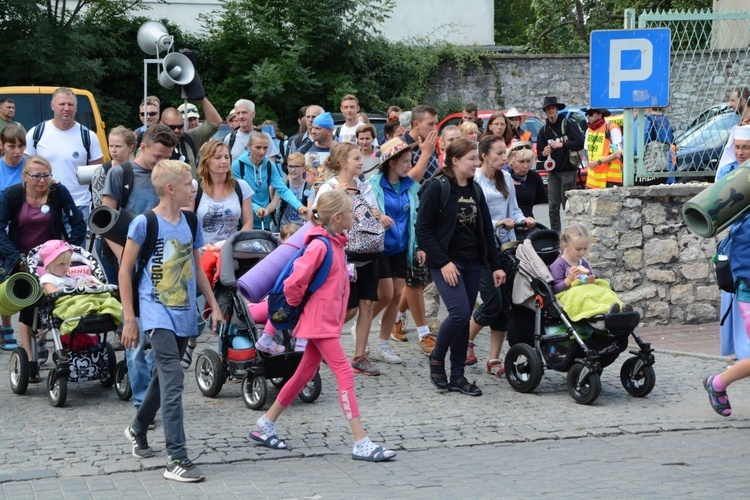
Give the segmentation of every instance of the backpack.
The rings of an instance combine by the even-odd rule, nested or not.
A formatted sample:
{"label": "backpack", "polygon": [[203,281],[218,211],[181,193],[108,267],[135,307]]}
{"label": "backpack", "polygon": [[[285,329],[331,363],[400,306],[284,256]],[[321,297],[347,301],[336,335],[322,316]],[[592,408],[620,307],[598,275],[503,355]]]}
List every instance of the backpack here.
{"label": "backpack", "polygon": [[[201,199],[204,192],[202,188],[200,183],[198,183],[198,188],[194,200],[195,213],[197,213],[197,210],[200,204]],[[235,181],[235,193],[239,200],[240,207],[242,207],[243,197],[242,191],[239,183]],[[238,221],[238,229],[242,227],[243,223],[241,215]]]}
{"label": "backpack", "polygon": [[[271,173],[272,165],[270,161],[265,158],[264,159],[265,163],[266,161],[267,171],[267,176],[269,187],[271,184],[270,180],[271,178]],[[245,163],[240,161],[239,164],[239,178],[243,179],[244,180],[245,171],[246,171],[245,167]]]}
{"label": "backpack", "polygon": [[367,201],[361,194],[350,195],[354,219],[353,227],[348,232],[348,242],[346,248],[346,252],[352,261],[367,261],[371,260],[384,251],[385,234],[385,230],[381,222],[376,218]]}
{"label": "backpack", "polygon": [[[442,213],[446,207],[450,199],[451,188],[450,181],[445,175],[441,174],[433,177],[421,186],[418,192],[418,198],[420,199],[430,183],[439,183],[441,190],[439,201],[439,212]],[[480,198],[480,187],[474,182],[474,188],[477,202],[477,204]]]}
{"label": "backpack", "polygon": [[278,329],[290,330],[295,327],[303,310],[311,295],[320,288],[328,277],[332,264],[332,250],[330,241],[326,237],[316,236],[313,238],[321,240],[325,243],[327,250],[323,262],[320,267],[316,270],[312,280],[307,289],[300,304],[296,306],[289,305],[284,294],[284,282],[292,273],[295,261],[303,255],[309,244],[302,246],[291,258],[284,267],[268,295],[268,309],[270,322]]}
{"label": "backpack", "polygon": [[671,145],[674,140],[674,136],[672,128],[668,120],[662,115],[654,115],[646,114],[646,140],[644,150],[643,161],[645,169],[649,171],[669,171],[671,164]]}
{"label": "backpack", "polygon": [[[144,214],[147,220],[146,237],[143,244],[140,249],[138,259],[132,277],[132,287],[133,305],[135,316],[139,317],[139,309],[138,286],[149,259],[153,253],[158,235],[158,220],[154,210],[149,210]],[[180,210],[184,214],[191,231],[192,241],[195,242],[197,233],[198,221],[196,214],[192,211]]]}
{"label": "backpack", "polygon": [[[91,140],[89,132],[89,129],[82,124],[79,124],[80,128],[81,140],[86,152],[86,165],[88,165],[90,160],[90,154]],[[36,151],[36,149],[38,144],[41,139],[45,129],[46,122],[43,121],[34,128],[33,139],[33,146]]]}
{"label": "backpack", "polygon": [[[120,164],[122,168],[123,172],[122,186],[120,198],[118,205],[118,209],[124,209],[130,196],[134,181],[134,175],[132,163],[128,161]],[[103,256],[110,264],[115,265],[119,268],[116,257],[108,244],[105,243],[101,245]],[[92,237],[89,245],[90,249],[93,248],[93,242],[95,238]],[[98,234],[96,238],[100,238]]]}
{"label": "backpack", "polygon": [[[577,169],[581,167],[584,157],[587,156],[587,152],[585,148],[584,149],[573,151],[569,151],[568,154],[569,161],[573,167]],[[561,131],[564,138],[566,135],[566,125],[568,120],[563,118]],[[610,127],[609,123],[604,122],[606,123],[605,132],[605,137],[611,141],[611,138],[609,134]],[[577,124],[573,123],[574,127],[578,128]],[[554,131],[550,126],[550,130],[554,133]]]}

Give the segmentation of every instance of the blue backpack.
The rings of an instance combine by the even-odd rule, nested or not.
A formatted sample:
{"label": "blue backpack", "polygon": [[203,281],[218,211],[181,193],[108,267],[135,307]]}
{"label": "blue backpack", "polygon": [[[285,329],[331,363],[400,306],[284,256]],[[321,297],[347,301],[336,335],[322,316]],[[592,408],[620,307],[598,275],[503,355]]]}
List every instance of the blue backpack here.
{"label": "blue backpack", "polygon": [[272,323],[277,329],[290,330],[295,327],[304,308],[311,295],[319,289],[328,277],[332,264],[332,249],[328,238],[317,236],[314,238],[321,240],[326,244],[327,252],[321,266],[317,269],[309,286],[300,304],[296,306],[289,305],[284,294],[284,281],[291,275],[295,261],[303,255],[309,244],[301,247],[291,258],[285,266],[270,291],[268,297],[269,317]]}

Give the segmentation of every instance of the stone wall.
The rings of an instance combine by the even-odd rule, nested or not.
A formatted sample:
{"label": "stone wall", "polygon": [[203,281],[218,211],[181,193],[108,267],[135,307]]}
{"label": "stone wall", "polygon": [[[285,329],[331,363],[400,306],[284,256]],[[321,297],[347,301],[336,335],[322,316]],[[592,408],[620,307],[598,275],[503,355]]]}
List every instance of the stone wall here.
{"label": "stone wall", "polygon": [[696,324],[717,321],[720,308],[720,292],[715,282],[710,261],[720,238],[704,239],[689,231],[682,219],[681,206],[704,188],[705,184],[682,185],[591,190],[577,190],[569,192],[565,215],[565,224],[580,223],[587,227],[595,240],[588,257],[597,276],[607,279],[623,301],[630,304],[642,314],[642,325],[679,324]]}
{"label": "stone wall", "polygon": [[[461,102],[473,101],[482,109],[505,109],[514,107],[543,116],[540,106],[545,96],[554,95],[569,106],[589,106],[589,54],[539,55],[515,54],[493,56],[491,63],[482,68],[469,66],[461,69],[448,65],[443,66],[436,78],[430,92],[430,100],[435,102],[457,100]],[[670,105],[666,112],[675,129],[683,127],[701,111],[714,104],[727,101],[730,90],[738,85],[745,85],[748,66],[747,50],[683,52],[673,54]]]}

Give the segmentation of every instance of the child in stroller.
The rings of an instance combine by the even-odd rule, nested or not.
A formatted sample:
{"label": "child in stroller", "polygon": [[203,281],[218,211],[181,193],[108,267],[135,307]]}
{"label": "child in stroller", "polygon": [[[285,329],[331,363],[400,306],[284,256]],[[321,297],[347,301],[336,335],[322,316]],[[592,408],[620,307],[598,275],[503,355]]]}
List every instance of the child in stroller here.
{"label": "child in stroller", "polygon": [[577,403],[589,404],[596,400],[601,390],[600,376],[604,368],[614,362],[621,353],[627,349],[629,335],[633,337],[639,349],[630,352],[635,355],[623,363],[620,374],[621,381],[627,392],[636,397],[643,397],[650,393],[655,383],[653,350],[648,343],[644,343],[634,331],[640,320],[640,314],[634,311],[618,312],[606,310],[601,314],[594,314],[579,321],[572,321],[553,291],[554,279],[548,267],[560,254],[559,238],[556,232],[548,230],[534,231],[521,245],[504,250],[516,272],[513,288],[513,318],[509,333],[510,348],[505,359],[506,376],[513,390],[524,393],[533,391],[540,382],[545,368],[568,373],[566,383],[568,390]]}
{"label": "child in stroller", "polygon": [[[53,355],[54,364],[47,378],[48,399],[52,406],[63,406],[67,397],[67,382],[81,382],[99,379],[105,387],[113,386],[116,363],[114,348],[106,341],[106,332],[113,332],[121,321],[121,305],[113,296],[117,291],[117,286],[105,284],[106,279],[96,259],[83,248],[72,246],[62,240],[51,240],[28,252],[27,267],[34,276],[43,276],[40,280],[46,292],[38,304],[38,314],[31,343],[37,344],[39,338],[51,332],[55,347]],[[11,367],[19,366],[16,377],[11,376],[11,384],[15,394],[24,394],[29,380],[27,368],[25,372],[20,366],[28,363],[28,359],[11,359]],[[34,344],[31,352],[37,352]]]}

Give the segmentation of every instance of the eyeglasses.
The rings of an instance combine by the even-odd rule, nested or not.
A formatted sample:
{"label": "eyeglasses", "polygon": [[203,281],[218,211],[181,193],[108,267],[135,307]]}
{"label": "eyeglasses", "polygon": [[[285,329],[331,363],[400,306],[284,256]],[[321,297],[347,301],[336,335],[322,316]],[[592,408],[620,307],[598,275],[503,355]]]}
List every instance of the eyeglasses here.
{"label": "eyeglasses", "polygon": [[150,111],[146,113],[149,117],[154,117],[158,115],[159,113],[156,111]]}
{"label": "eyeglasses", "polygon": [[749,152],[750,152],[750,146],[746,145],[741,146],[736,144],[733,145],[734,150],[738,151],[742,151],[746,153]]}
{"label": "eyeglasses", "polygon": [[35,181],[45,180],[45,181],[49,180],[52,176],[52,174],[30,174],[26,174]]}
{"label": "eyeglasses", "polygon": [[533,149],[531,145],[527,143],[528,144],[518,144],[514,146],[510,149],[511,152],[518,151],[525,149],[529,150]]}
{"label": "eyeglasses", "polygon": [[295,165],[289,164],[288,167],[288,169],[300,169],[305,168],[305,165]]}
{"label": "eyeglasses", "polygon": [[173,130],[180,130],[184,128],[184,123],[182,123],[175,125],[171,125],[167,124],[168,127]]}

